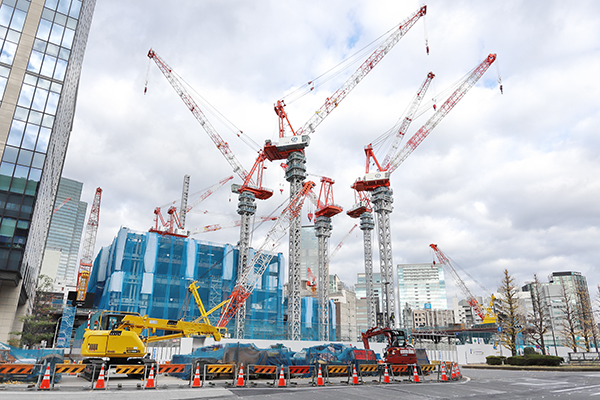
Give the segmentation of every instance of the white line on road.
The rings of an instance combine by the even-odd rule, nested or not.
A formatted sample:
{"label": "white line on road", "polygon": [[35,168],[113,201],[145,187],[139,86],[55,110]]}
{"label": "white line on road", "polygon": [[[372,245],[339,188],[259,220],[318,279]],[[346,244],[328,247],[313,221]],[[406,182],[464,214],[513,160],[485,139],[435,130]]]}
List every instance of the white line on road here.
{"label": "white line on road", "polygon": [[600,387],[600,385],[593,385],[591,386],[581,386],[579,387],[566,389],[554,390],[553,393],[565,392],[569,391],[582,390]]}

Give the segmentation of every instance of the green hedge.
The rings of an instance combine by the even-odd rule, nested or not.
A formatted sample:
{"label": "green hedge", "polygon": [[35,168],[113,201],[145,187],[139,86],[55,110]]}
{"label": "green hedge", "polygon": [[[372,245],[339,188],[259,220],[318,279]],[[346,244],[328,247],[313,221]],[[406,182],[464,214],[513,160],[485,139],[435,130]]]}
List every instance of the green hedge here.
{"label": "green hedge", "polygon": [[559,366],[564,359],[561,357],[546,355],[533,354],[526,356],[518,356],[508,357],[506,360],[506,364],[510,365],[523,366],[537,365],[538,366]]}
{"label": "green hedge", "polygon": [[487,356],[486,359],[486,363],[489,365],[501,365],[505,363],[506,357],[502,356]]}

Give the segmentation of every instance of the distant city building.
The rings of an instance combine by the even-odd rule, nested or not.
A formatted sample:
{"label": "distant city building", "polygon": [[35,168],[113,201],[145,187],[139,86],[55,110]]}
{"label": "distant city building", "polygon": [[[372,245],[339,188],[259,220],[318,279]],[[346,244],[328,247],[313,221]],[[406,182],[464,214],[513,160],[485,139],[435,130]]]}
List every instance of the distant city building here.
{"label": "distant city building", "polygon": [[445,328],[454,324],[454,314],[453,310],[441,309],[413,309],[409,306],[404,308],[404,312],[403,316],[405,323],[405,328],[412,329],[417,329],[421,328],[434,330],[437,328]]}
{"label": "distant city building", "polygon": [[357,312],[357,305],[355,293],[342,287],[337,292],[330,293],[330,297],[335,305],[336,320],[337,324],[336,329],[336,335],[335,340],[340,341],[355,341],[359,340],[359,334],[357,328],[357,320],[356,316]]}
{"label": "distant city building", "polygon": [[[356,308],[357,328],[359,332],[363,332],[372,327],[368,326],[367,304],[366,295],[366,286],[365,273],[357,273],[357,282],[355,286],[356,302]],[[381,311],[381,277],[380,273],[373,273],[374,295],[376,299],[375,303],[376,307],[376,315]]]}
{"label": "distant city building", "polygon": [[301,280],[311,280],[307,271],[310,267],[311,272],[316,279],[314,280],[318,282],[318,240],[316,236],[316,232],[314,226],[310,225],[301,227],[300,240],[300,245],[301,249],[300,258],[300,264]]}
{"label": "distant city building", "polygon": [[47,234],[73,122],[77,92],[83,58],[96,0],[3,0],[0,8],[0,101],[0,342],[8,342],[10,331],[21,331],[22,317],[30,309],[40,271]]}
{"label": "distant city building", "polygon": [[425,263],[419,264],[398,264],[397,267],[399,305],[403,306],[407,304],[413,309],[447,309],[446,289],[443,266],[439,264]]}
{"label": "distant city building", "polygon": [[[595,346],[590,330],[592,325],[596,325],[586,278],[580,272],[564,271],[550,274],[547,282],[539,282],[540,305],[544,308],[544,313],[548,319],[549,328],[544,340],[547,347],[558,345],[567,345],[563,333],[566,319],[565,310],[565,301],[570,302],[570,307],[574,314],[577,331],[578,345],[582,348]],[[535,294],[535,283],[531,282],[526,284],[521,288],[528,298],[525,315],[530,317],[535,310],[536,303],[533,298]],[[588,342],[587,347],[585,335],[586,327],[588,332]]]}
{"label": "distant city building", "polygon": [[[87,203],[80,201],[83,183],[62,177],[60,181],[55,206],[55,211],[52,216],[45,248],[42,273],[49,276],[55,280],[55,287],[64,286],[75,286],[78,267],[78,257],[87,207]],[[58,264],[54,266],[56,251],[60,254]]]}

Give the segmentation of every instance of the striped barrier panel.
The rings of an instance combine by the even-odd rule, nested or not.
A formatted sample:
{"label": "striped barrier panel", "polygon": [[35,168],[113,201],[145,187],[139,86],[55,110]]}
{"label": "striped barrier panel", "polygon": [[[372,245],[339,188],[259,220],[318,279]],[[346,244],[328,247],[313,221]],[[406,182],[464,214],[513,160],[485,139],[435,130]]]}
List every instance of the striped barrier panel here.
{"label": "striped barrier panel", "polygon": [[140,374],[144,374],[146,366],[144,365],[116,365],[115,368],[115,373],[118,374],[128,374],[126,375],[134,374],[138,375]]}
{"label": "striped barrier panel", "polygon": [[33,370],[34,364],[15,364],[9,363],[7,364],[0,364],[0,375],[7,375],[11,374],[12,375],[16,374],[21,375],[26,375],[31,374]]}
{"label": "striped barrier panel", "polygon": [[327,365],[325,369],[326,373],[325,374],[326,383],[330,383],[330,377],[334,376],[341,377],[347,377],[347,383],[351,383],[350,382],[352,375],[352,370],[349,365]]}
{"label": "striped barrier panel", "polygon": [[407,373],[409,372],[408,367],[408,365],[395,365],[393,364],[388,366],[391,374],[395,375],[393,376],[398,376],[402,374],[403,373]]}
{"label": "striped barrier panel", "polygon": [[55,367],[55,374],[76,374],[81,373],[85,370],[86,366],[86,364],[56,364]]}
{"label": "striped barrier panel", "polygon": [[300,374],[305,375],[310,373],[311,372],[311,368],[314,368],[314,366],[306,365],[304,366],[290,366],[289,365],[288,370],[290,374]]}
{"label": "striped barrier panel", "polygon": [[185,372],[185,364],[160,364],[158,370],[158,374],[179,373],[181,373]]}
{"label": "striped barrier panel", "polygon": [[423,372],[424,373],[428,373],[433,372],[435,371],[437,366],[433,364],[422,364],[424,365],[420,365],[421,369]]}
{"label": "striped barrier panel", "polygon": [[273,386],[277,378],[279,370],[279,367],[274,365],[248,365],[248,368],[246,372],[246,378],[249,384],[251,382],[250,375],[272,375],[273,379]]}
{"label": "striped barrier panel", "polygon": [[[363,376],[380,376],[380,368],[378,364],[359,364],[358,373],[359,378],[362,384],[363,382],[364,384]],[[376,375],[372,374],[376,372]]]}
{"label": "striped barrier panel", "polygon": [[212,375],[212,378],[215,378],[215,375],[222,374],[226,374],[231,375],[234,384],[237,377],[236,374],[236,364],[205,364],[204,367],[203,381],[205,382],[207,379],[207,375]]}

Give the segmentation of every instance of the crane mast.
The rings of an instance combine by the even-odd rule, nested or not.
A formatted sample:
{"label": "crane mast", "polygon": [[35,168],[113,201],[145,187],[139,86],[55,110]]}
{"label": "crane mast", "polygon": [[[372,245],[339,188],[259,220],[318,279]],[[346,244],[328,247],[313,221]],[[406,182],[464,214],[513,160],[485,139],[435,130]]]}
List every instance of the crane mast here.
{"label": "crane mast", "polygon": [[[229,301],[225,307],[216,326],[219,327],[226,327],[229,322],[236,313],[242,318],[246,318],[239,311],[258,283],[264,272],[268,267],[289,227],[296,216],[300,214],[305,199],[315,185],[313,181],[308,181],[303,184],[302,188],[282,212],[267,235],[263,243],[256,252],[253,259],[248,264],[249,268],[239,272],[235,287],[229,297]],[[243,337],[243,332],[236,332],[238,338]],[[243,330],[244,323],[235,328]]]}
{"label": "crane mast", "polygon": [[86,227],[82,251],[78,273],[77,286],[77,295],[76,300],[81,302],[86,300],[87,288],[92,267],[94,250],[99,222],[99,216],[102,190],[99,186],[96,190],[92,206]]}

